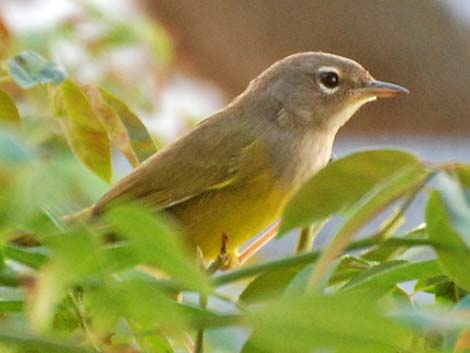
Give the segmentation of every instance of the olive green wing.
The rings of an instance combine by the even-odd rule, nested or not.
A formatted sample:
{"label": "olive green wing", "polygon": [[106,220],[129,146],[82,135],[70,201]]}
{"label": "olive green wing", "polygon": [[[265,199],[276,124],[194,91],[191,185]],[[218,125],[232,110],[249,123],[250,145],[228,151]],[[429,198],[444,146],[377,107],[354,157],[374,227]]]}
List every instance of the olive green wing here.
{"label": "olive green wing", "polygon": [[194,128],[191,132],[155,155],[151,157],[118,183],[96,203],[93,210],[94,214],[100,213],[107,204],[120,200],[137,200],[150,207],[160,209],[170,207],[210,190],[222,188],[235,182],[244,174],[246,154],[254,148],[254,139],[250,130],[244,128],[239,122],[215,116]]}

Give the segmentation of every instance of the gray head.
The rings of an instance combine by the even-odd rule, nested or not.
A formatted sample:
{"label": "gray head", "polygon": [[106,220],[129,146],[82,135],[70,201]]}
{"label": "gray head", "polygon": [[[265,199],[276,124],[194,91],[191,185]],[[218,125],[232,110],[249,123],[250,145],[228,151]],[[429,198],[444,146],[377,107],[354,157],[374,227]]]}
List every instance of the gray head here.
{"label": "gray head", "polygon": [[314,52],[307,52],[291,55],[277,62],[266,70],[250,84],[247,93],[255,91],[257,96],[266,98],[277,103],[281,108],[278,120],[287,126],[306,125],[331,127],[333,129],[337,129],[345,123],[363,104],[381,97],[390,97],[400,93],[409,93],[405,88],[392,84],[375,80],[363,67],[354,61],[346,58],[330,54]]}

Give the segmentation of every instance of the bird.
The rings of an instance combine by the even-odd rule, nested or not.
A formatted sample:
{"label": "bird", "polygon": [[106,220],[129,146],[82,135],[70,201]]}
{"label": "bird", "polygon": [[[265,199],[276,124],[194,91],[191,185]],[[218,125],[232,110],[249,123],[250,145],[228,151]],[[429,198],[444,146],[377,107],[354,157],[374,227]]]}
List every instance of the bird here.
{"label": "bird", "polygon": [[280,217],[286,204],[301,186],[329,162],[336,133],[361,106],[378,98],[392,97],[402,93],[408,93],[407,89],[398,85],[376,80],[357,62],[341,56],[319,52],[303,52],[288,56],[276,62],[251,81],[245,90],[225,107],[202,121],[177,140],[150,157],[116,184],[91,207],[91,217],[97,217],[115,204],[124,201],[133,201],[169,215],[181,229],[185,242],[192,249],[201,250],[204,261],[214,260],[220,252],[222,236],[226,237],[226,251],[235,257],[239,248]]}

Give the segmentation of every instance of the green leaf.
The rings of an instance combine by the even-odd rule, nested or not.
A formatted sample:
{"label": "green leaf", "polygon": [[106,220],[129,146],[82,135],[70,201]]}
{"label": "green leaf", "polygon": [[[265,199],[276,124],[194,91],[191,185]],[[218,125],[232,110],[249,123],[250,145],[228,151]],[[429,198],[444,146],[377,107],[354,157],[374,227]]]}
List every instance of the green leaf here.
{"label": "green leaf", "polygon": [[275,271],[269,271],[256,277],[244,290],[239,296],[239,300],[246,304],[253,304],[268,299],[273,299],[280,298],[284,291],[288,285],[298,272],[298,268],[289,268]]}
{"label": "green leaf", "polygon": [[22,302],[24,301],[12,300],[0,300],[0,312],[1,314],[15,312],[22,312],[24,303]]}
{"label": "green leaf", "polygon": [[445,275],[442,275],[433,277],[424,278],[417,281],[414,287],[414,292],[421,291],[435,295],[436,302],[444,302],[445,304],[458,302],[462,298],[467,295],[467,291],[462,288],[458,286],[453,282]]}
{"label": "green leaf", "polygon": [[117,234],[129,240],[134,248],[134,253],[140,258],[141,263],[156,264],[162,270],[172,277],[172,279],[185,287],[205,293],[209,292],[209,288],[208,281],[195,260],[195,256],[191,256],[186,250],[184,246],[181,242],[181,235],[177,233],[163,217],[155,215],[154,212],[145,209],[137,205],[122,205],[109,210],[104,216],[106,220]]}
{"label": "green leaf", "polygon": [[460,165],[455,169],[455,173],[461,184],[463,186],[467,189],[470,189],[470,165]]}
{"label": "green leaf", "polygon": [[339,283],[344,283],[354,277],[366,270],[370,268],[373,263],[369,261],[363,259],[362,256],[360,257],[349,255],[343,255],[342,260],[337,269],[333,275],[330,281],[330,285],[335,285]]}
{"label": "green leaf", "polygon": [[396,260],[379,264],[361,273],[346,284],[342,289],[344,291],[348,291],[360,289],[373,289],[374,291],[381,290],[383,294],[394,288],[399,283],[407,281],[426,278],[439,275],[442,273],[439,265],[436,260],[431,260],[415,263],[411,263],[401,260]]}
{"label": "green leaf", "polygon": [[79,159],[93,172],[98,176],[109,183],[111,179],[112,172],[110,143],[106,129],[101,121],[95,113],[86,96],[78,85],[71,80],[67,80],[61,84],[57,93],[54,99],[60,102],[54,105],[63,106],[68,118],[61,118],[60,120],[69,144]]}
{"label": "green leaf", "polygon": [[61,303],[65,296],[69,287],[80,283],[84,279],[91,275],[98,275],[103,267],[103,263],[97,244],[98,240],[96,234],[91,234],[85,231],[78,231],[65,234],[61,234],[49,240],[51,246],[54,252],[50,262],[43,267],[38,277],[38,281],[35,293],[30,303],[29,314],[31,325],[36,332],[44,332],[48,330],[52,327],[53,321],[57,306]]}
{"label": "green leaf", "polygon": [[156,333],[157,334],[147,335],[143,337],[138,336],[136,337],[137,341],[143,352],[156,353],[173,353],[174,351],[168,339],[164,336]]}
{"label": "green leaf", "polygon": [[0,89],[0,122],[15,123],[20,123],[20,115],[15,103],[12,97],[5,91]]}
{"label": "green leaf", "polygon": [[74,303],[70,295],[67,295],[60,303],[57,307],[55,314],[53,318],[53,329],[54,333],[62,333],[69,334],[73,332],[81,326],[81,319],[78,313]]}
{"label": "green leaf", "polygon": [[405,152],[393,150],[377,150],[357,153],[331,163],[321,170],[306,183],[292,199],[287,206],[284,212],[279,234],[281,235],[297,227],[305,226],[324,219],[331,215],[343,212],[376,186],[397,172],[406,168],[420,166],[419,161],[413,156]]}
{"label": "green leaf", "polygon": [[152,138],[142,122],[135,113],[133,113],[127,105],[109,92],[103,89],[100,89],[101,94],[105,100],[114,110],[117,113],[125,127],[134,151],[136,154],[140,162],[145,160],[157,151]]}
{"label": "green leaf", "polygon": [[9,62],[9,66],[10,74],[17,84],[24,88],[29,88],[41,83],[60,83],[66,79],[66,74],[63,69],[53,62],[49,62],[43,57],[37,53],[32,51],[23,51],[12,58]]}
{"label": "green leaf", "polygon": [[98,286],[94,286],[89,289],[85,298],[87,307],[93,319],[92,321],[93,329],[100,333],[104,334],[115,331],[120,319],[123,318],[129,321],[132,326],[144,331],[155,330],[157,325],[177,330],[183,330],[188,329],[188,324],[186,318],[181,314],[178,303],[167,295],[157,283],[144,280],[140,278],[130,278],[124,279],[117,276],[113,276],[100,281]]}
{"label": "green leaf", "polygon": [[452,225],[460,235],[462,240],[470,247],[470,199],[467,199],[465,190],[458,181],[458,178],[456,179],[440,174],[437,180],[438,187],[445,205],[445,207],[450,217]]}
{"label": "green leaf", "polygon": [[426,220],[429,237],[435,244],[434,248],[438,256],[439,260],[444,272],[460,286],[470,291],[470,273],[468,270],[470,267],[470,250],[457,232],[453,228],[450,221],[450,217],[445,207],[442,196],[438,191],[433,191],[430,196],[426,209]]}
{"label": "green leaf", "polygon": [[32,268],[37,269],[44,265],[47,261],[48,257],[45,253],[44,248],[23,248],[13,245],[6,245],[4,248],[5,257]]}
{"label": "green leaf", "polygon": [[425,243],[426,241],[430,242],[427,236],[425,226],[420,226],[416,228],[408,231],[404,234],[386,239],[385,241],[370,249],[365,253],[361,255],[362,258],[371,261],[377,261],[381,262],[395,258],[405,253],[412,247],[417,245],[421,242]]}
{"label": "green leaf", "polygon": [[308,281],[314,269],[315,264],[309,264],[299,271],[288,284],[285,289],[285,296],[300,296],[305,294],[307,289]]}
{"label": "green leaf", "polygon": [[409,342],[409,335],[407,331],[392,321],[379,311],[376,302],[363,293],[359,295],[348,293],[348,295],[298,297],[294,298],[290,297],[278,302],[274,302],[264,308],[250,314],[249,319],[253,328],[253,334],[250,345],[252,349],[248,351],[303,353],[323,350],[356,353],[384,353],[388,352],[395,353],[403,350]]}
{"label": "green leaf", "polygon": [[[14,265],[9,262],[5,262],[5,259],[1,259],[3,263],[0,266],[0,287],[9,287],[13,288],[21,286],[22,279],[19,271],[14,269]],[[4,296],[0,296],[2,299],[6,299]],[[3,256],[2,250],[0,253]]]}
{"label": "green leaf", "polygon": [[28,336],[24,334],[19,335],[9,334],[5,332],[0,332],[0,352],[11,353],[9,352],[28,353],[91,353],[96,351],[89,349],[60,342],[46,339]]}
{"label": "green leaf", "polygon": [[[308,288],[309,280],[315,268],[315,264],[309,264],[299,271],[289,284],[285,292],[285,296],[296,296],[301,295],[306,293]],[[316,293],[319,294],[323,293],[327,287],[329,282],[336,271],[343,261],[349,257],[346,255],[343,257],[341,257],[335,260],[328,270],[328,272],[322,279],[321,283],[318,284],[316,288]]]}
{"label": "green leaf", "polygon": [[406,194],[415,190],[429,177],[430,173],[418,164],[409,166],[402,169],[384,180],[373,188],[352,207],[348,216],[344,224],[331,242],[321,256],[312,275],[309,288],[312,290],[320,283],[323,276],[328,272],[328,268],[335,258],[341,254],[346,248],[357,231],[374,218],[381,211],[395,201]]}
{"label": "green leaf", "polygon": [[244,345],[240,353],[272,353],[272,351],[268,350],[261,349],[258,347],[256,345],[253,341],[256,337],[253,339],[251,336]]}

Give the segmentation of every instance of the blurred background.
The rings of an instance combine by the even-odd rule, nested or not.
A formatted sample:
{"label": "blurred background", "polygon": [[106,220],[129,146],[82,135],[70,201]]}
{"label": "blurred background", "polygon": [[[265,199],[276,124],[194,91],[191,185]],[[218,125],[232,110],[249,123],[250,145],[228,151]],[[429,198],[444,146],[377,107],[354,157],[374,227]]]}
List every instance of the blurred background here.
{"label": "blurred background", "polygon": [[[399,1],[393,0],[298,0],[294,3],[280,0],[265,1],[259,0],[178,0],[0,0],[0,54],[5,58],[25,49],[36,50],[63,66],[70,75],[82,83],[90,82],[106,87],[125,100],[139,115],[162,145],[170,141],[196,122],[222,107],[245,88],[249,81],[278,59],[299,51],[326,51],[353,58],[367,68],[376,78],[400,84],[410,89],[411,95],[367,105],[339,132],[334,149],[338,157],[366,148],[393,147],[411,150],[422,158],[433,162],[470,161],[470,118],[468,103],[470,99],[470,0]],[[23,118],[34,120],[41,110],[44,116],[50,116],[49,107],[39,107],[38,94],[29,94],[12,86],[8,88],[18,101],[29,99],[28,104],[19,104]],[[127,173],[131,167],[118,155],[114,180]],[[95,181],[96,191],[88,194],[91,199],[108,187]],[[50,144],[51,136],[39,131],[34,138]],[[422,219],[414,216],[411,208],[412,222],[417,225]],[[79,197],[82,207],[89,199]]]}
{"label": "blurred background", "polygon": [[[35,50],[63,66],[72,77],[82,83],[90,82],[105,87],[127,102],[138,114],[150,129],[156,141],[163,146],[199,120],[221,108],[244,89],[249,81],[278,59],[299,51],[325,51],[349,57],[359,62],[378,79],[397,83],[410,89],[411,95],[367,105],[341,130],[334,148],[336,155],[341,156],[364,149],[393,147],[410,150],[424,159],[435,162],[470,161],[470,0],[438,0],[416,1],[392,0],[298,0],[294,1],[230,0],[0,0],[0,56],[3,60],[25,49]],[[57,122],[44,102],[45,89],[21,90],[12,84],[0,82],[16,98],[32,144],[39,145],[42,156],[52,149],[68,150]],[[55,178],[74,190],[74,197],[65,199],[62,209],[56,210],[60,215],[86,206],[109,187],[69,156],[74,170],[67,178]],[[268,258],[292,252],[293,236],[268,245],[261,255]],[[410,227],[421,223],[424,200],[422,196],[410,210]],[[131,170],[124,158],[115,154],[115,180]],[[240,343],[220,334],[214,337],[227,345]],[[324,231],[327,235],[337,223],[331,222]],[[45,129],[42,119],[49,119],[50,125]],[[59,187],[51,181],[49,191]],[[80,181],[70,186],[73,177]],[[31,180],[31,189],[38,188]]]}
{"label": "blurred background", "polygon": [[[195,123],[225,105],[245,88],[249,81],[278,59],[299,51],[326,51],[352,58],[367,68],[376,78],[400,84],[410,89],[411,94],[397,99],[385,100],[364,106],[340,132],[334,147],[335,154],[340,157],[362,149],[393,147],[410,150],[424,159],[435,162],[470,161],[470,118],[468,103],[470,99],[470,0],[399,1],[393,0],[298,0],[294,3],[280,0],[199,0],[0,0],[0,52],[5,58],[25,49],[36,50],[63,66],[70,75],[82,83],[90,82],[107,88],[126,101],[145,122],[161,145],[169,142]],[[76,206],[68,202],[69,212],[93,202],[108,186],[82,169],[80,178],[90,180],[86,189],[76,195]],[[49,108],[34,104],[40,94],[17,90],[16,101],[28,100],[28,104],[19,105],[23,118],[34,121],[40,111],[46,117],[50,116]],[[410,210],[408,227],[422,222],[421,210],[425,200],[422,196]],[[128,173],[130,167],[122,156],[115,154],[115,180]],[[282,244],[293,240],[288,238],[269,246],[265,256],[276,256],[290,248]],[[38,128],[33,137],[43,145],[51,145],[54,137]],[[56,138],[64,143],[59,127]],[[333,221],[325,230],[325,234],[336,225]],[[58,125],[52,117],[51,125]],[[8,91],[15,93],[13,85]]]}
{"label": "blurred background", "polygon": [[378,145],[392,145],[414,150],[426,159],[438,161],[458,159],[469,161],[470,118],[467,103],[470,97],[470,2],[465,0],[432,0],[423,2],[384,0],[360,0],[353,2],[346,0],[298,0],[294,3],[280,0],[267,1],[213,0],[133,0],[108,1],[50,0],[0,0],[0,15],[6,29],[28,39],[29,46],[39,47],[82,81],[120,80],[127,89],[134,91],[130,104],[143,115],[155,133],[165,139],[172,139],[195,121],[208,115],[225,104],[242,91],[250,80],[275,61],[292,53],[311,50],[330,52],[353,58],[367,68],[377,78],[401,84],[411,89],[411,94],[398,100],[388,100],[366,106],[342,130],[336,144],[336,153],[340,155],[353,149]]}

